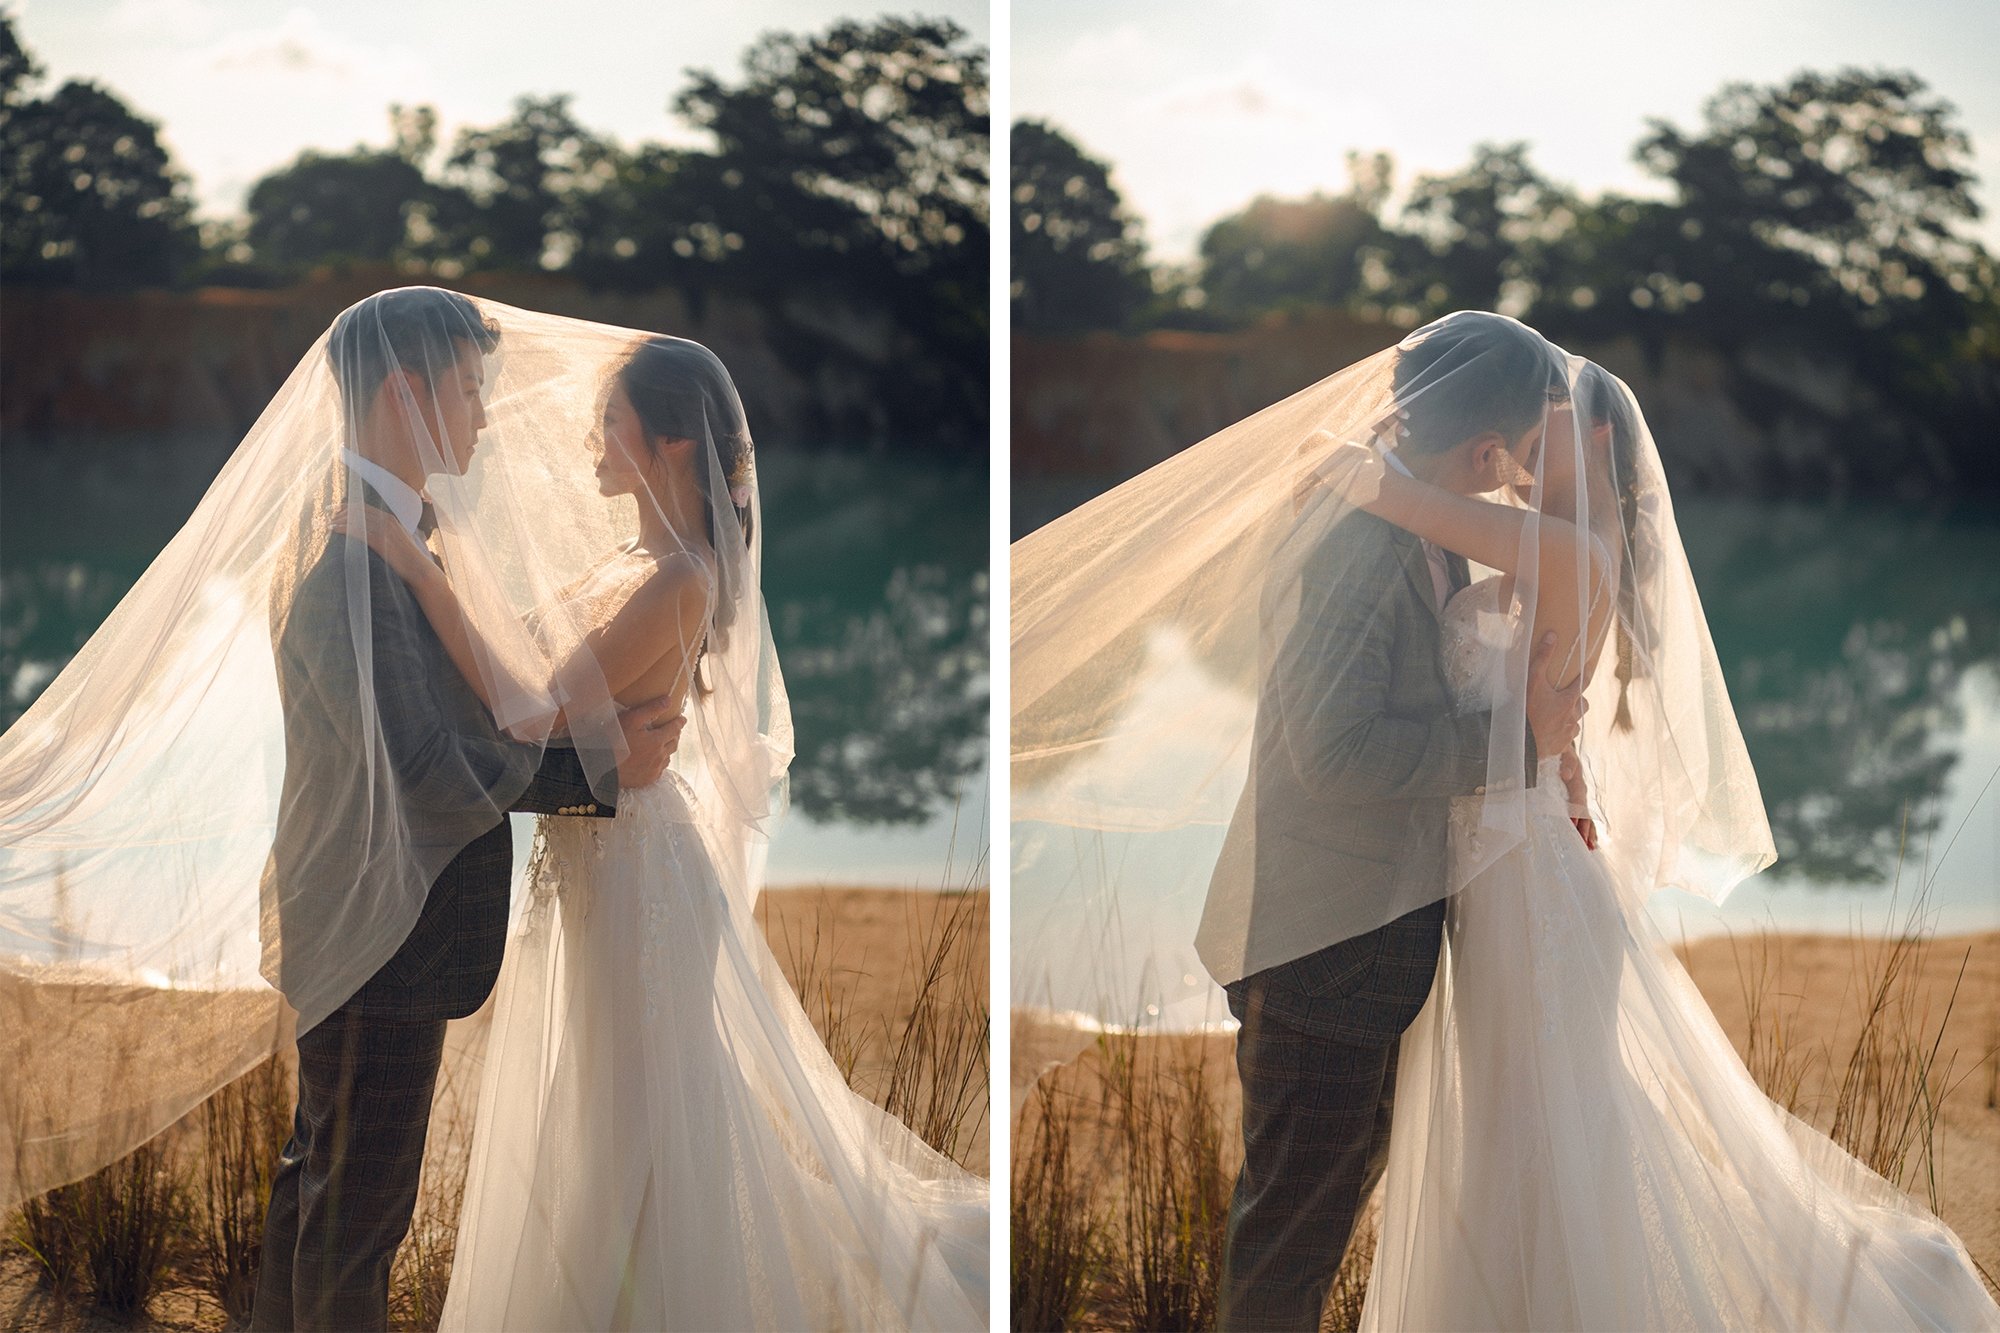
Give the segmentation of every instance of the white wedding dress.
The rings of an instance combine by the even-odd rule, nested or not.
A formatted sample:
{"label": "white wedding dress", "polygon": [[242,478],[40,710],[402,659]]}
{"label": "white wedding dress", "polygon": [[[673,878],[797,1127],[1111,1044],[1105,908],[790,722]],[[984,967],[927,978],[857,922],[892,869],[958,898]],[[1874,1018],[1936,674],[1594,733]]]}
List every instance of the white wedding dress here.
{"label": "white wedding dress", "polygon": [[[1571,826],[1554,760],[1545,760],[1532,793],[1527,840],[1501,856],[1453,898],[1435,992],[1402,1041],[1381,1231],[1363,1327],[1382,1330],[1559,1329],[1993,1329],[2000,1317],[1961,1244],[1946,1226],[1762,1093],[1642,906],[1646,886],[1617,884]],[[1496,613],[1497,578],[1460,591],[1442,618],[1446,676],[1461,709],[1491,707],[1513,625]],[[1461,855],[1476,809],[1454,810],[1453,855]]]}
{"label": "white wedding dress", "polygon": [[528,879],[530,899],[496,987],[473,1150],[443,1328],[481,1330],[969,1329],[986,1327],[987,1188],[847,1086],[783,977],[745,901],[733,901],[723,886],[750,878],[716,869],[742,853],[697,806],[690,786],[671,772],[661,783],[623,795],[615,820],[543,819]]}

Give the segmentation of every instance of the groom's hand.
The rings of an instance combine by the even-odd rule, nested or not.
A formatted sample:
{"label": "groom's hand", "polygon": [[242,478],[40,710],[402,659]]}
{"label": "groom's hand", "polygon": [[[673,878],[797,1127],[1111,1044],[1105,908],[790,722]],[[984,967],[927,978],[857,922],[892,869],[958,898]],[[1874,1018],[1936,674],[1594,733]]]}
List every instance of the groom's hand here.
{"label": "groom's hand", "polygon": [[1569,749],[1580,733],[1582,716],[1587,710],[1587,701],[1582,697],[1582,676],[1561,689],[1548,684],[1547,671],[1557,636],[1551,631],[1543,634],[1532,653],[1528,675],[1526,706],[1527,720],[1533,735],[1537,753],[1542,756],[1558,755]]}
{"label": "groom's hand", "polygon": [[672,710],[670,702],[663,697],[621,711],[619,721],[628,750],[627,758],[618,765],[620,790],[635,790],[658,781],[667,768],[686,722],[685,716]]}

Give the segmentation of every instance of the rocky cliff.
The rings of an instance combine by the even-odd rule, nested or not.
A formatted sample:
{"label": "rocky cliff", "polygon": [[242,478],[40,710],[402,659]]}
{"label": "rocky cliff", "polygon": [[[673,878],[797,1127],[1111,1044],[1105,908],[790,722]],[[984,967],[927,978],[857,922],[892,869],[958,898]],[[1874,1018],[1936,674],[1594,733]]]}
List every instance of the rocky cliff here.
{"label": "rocky cliff", "polygon": [[[408,281],[389,269],[357,268],[279,290],[208,289],[111,295],[11,287],[0,298],[0,439],[47,441],[125,436],[239,438],[341,309],[374,291]],[[893,367],[899,338],[884,316],[802,303],[777,310],[721,294],[697,301],[673,290],[645,294],[591,293],[564,279],[526,274],[470,278],[461,289],[513,305],[695,339],[709,346],[729,365],[761,441],[818,442],[864,434],[873,408],[871,379]]]}
{"label": "rocky cliff", "polygon": [[[1067,338],[1016,336],[1013,341],[1012,440],[1017,534],[1233,422],[1399,340],[1404,330],[1324,309],[1272,318],[1244,330],[1226,333],[1153,332],[1134,336],[1096,334]],[[1782,346],[1753,346],[1729,358],[1706,346],[1673,342],[1647,349],[1631,338],[1569,346],[1625,378],[1637,395],[1676,486],[1708,491],[1828,493],[1842,490],[1856,452],[1891,417],[1841,367]],[[1910,447],[1887,439],[1882,451]]]}

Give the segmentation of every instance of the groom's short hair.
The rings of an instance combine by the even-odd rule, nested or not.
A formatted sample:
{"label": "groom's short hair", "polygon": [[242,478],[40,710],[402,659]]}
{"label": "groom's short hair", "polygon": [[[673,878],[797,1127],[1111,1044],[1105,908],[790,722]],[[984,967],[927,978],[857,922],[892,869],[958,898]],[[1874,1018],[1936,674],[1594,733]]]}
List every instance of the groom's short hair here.
{"label": "groom's short hair", "polygon": [[432,287],[405,287],[375,293],[343,311],[329,333],[326,354],[340,392],[352,410],[364,410],[383,381],[395,370],[414,372],[428,383],[455,364],[461,343],[471,343],[483,353],[492,351],[499,339],[499,326],[481,312],[476,302],[461,294]]}
{"label": "groom's short hair", "polygon": [[1406,448],[1417,454],[1440,454],[1486,432],[1498,432],[1511,441],[1528,431],[1549,407],[1568,398],[1562,354],[1533,329],[1505,316],[1484,312],[1457,312],[1416,331],[1400,345],[1393,373],[1394,395],[1409,430]]}

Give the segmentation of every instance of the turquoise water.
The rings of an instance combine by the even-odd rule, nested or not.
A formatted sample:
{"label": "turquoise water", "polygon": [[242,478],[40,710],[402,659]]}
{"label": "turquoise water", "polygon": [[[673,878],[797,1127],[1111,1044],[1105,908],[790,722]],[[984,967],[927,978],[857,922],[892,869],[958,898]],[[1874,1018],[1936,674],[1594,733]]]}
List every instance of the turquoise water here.
{"label": "turquoise water", "polygon": [[[985,466],[933,462],[917,452],[877,457],[771,449],[760,453],[765,532],[765,593],[793,707],[798,753],[793,770],[793,807],[770,852],[772,883],[829,882],[928,887],[984,882],[988,715],[988,498]],[[231,445],[213,438],[132,438],[59,447],[10,434],[0,455],[0,728],[13,723],[104,619],[193,509]]]}
{"label": "turquoise water", "polygon": [[[1900,929],[1921,899],[1921,925],[1942,932],[2000,929],[2000,515],[1689,499],[1678,503],[1678,518],[1723,671],[1759,780],[1781,859],[1718,906],[1671,892],[1657,895],[1650,906],[1670,935],[1764,928],[1840,932]],[[1072,831],[1042,823],[1017,823],[1010,833],[1016,1002],[1103,1013],[1102,997],[1145,997],[1136,1021],[1190,1025],[1219,1017],[1220,1000],[1190,948],[1206,891],[1215,830],[1192,829],[1187,837],[1110,835],[1078,845]],[[1168,673],[1187,716],[1247,727],[1252,701],[1202,692],[1204,676]],[[1102,884],[1146,911],[1115,914],[1098,898],[1096,918],[1074,910]]]}
{"label": "turquoise water", "polygon": [[1939,515],[1876,507],[1844,508],[1702,500],[1678,504],[1680,524],[1725,675],[1758,774],[1781,857],[1775,868],[1739,886],[1721,908],[1667,893],[1652,904],[1661,921],[1694,934],[1764,925],[1793,930],[1878,931],[1901,922],[1917,897],[1926,899],[1927,920],[1941,932],[2000,928],[2000,566],[2000,513],[1973,512]]}

